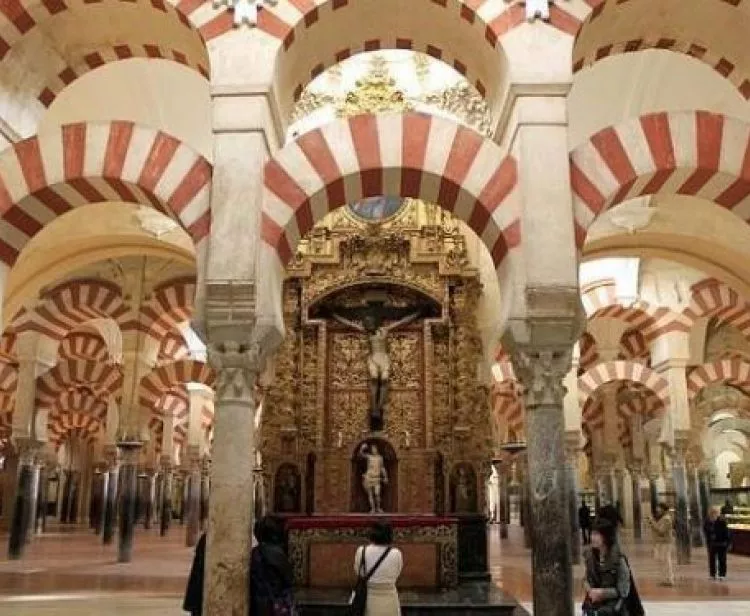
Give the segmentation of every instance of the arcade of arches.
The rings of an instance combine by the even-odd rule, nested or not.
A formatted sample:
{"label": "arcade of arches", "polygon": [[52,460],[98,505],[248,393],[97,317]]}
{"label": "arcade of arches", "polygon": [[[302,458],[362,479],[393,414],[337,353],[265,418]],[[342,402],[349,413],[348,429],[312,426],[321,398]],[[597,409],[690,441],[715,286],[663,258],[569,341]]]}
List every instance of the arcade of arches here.
{"label": "arcade of arches", "polygon": [[185,519],[188,546],[208,530],[204,613],[244,615],[251,521],[268,511],[286,516],[298,583],[316,585],[318,551],[349,555],[351,546],[326,529],[364,523],[370,506],[361,480],[363,457],[377,445],[388,477],[380,503],[408,548],[442,586],[487,573],[485,513],[505,527],[518,501],[531,549],[535,611],[546,616],[573,614],[573,563],[580,559],[576,509],[581,499],[616,504],[637,538],[650,502],[667,499],[675,508],[680,559],[688,560],[708,504],[750,484],[750,228],[750,66],[744,46],[750,27],[750,4],[727,0],[316,0],[108,0],[103,2],[11,0],[0,6],[0,400],[1,518],[10,558],[19,559],[48,523],[90,522],[122,563],[137,558],[136,521],[167,531],[175,515]]}

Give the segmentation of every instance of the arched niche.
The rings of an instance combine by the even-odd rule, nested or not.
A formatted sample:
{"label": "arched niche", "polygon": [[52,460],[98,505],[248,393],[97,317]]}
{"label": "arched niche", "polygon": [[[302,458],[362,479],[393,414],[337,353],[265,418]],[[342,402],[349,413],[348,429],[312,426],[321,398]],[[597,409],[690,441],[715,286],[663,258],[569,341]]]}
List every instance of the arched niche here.
{"label": "arched niche", "polygon": [[398,458],[394,447],[386,440],[382,438],[369,438],[358,443],[354,450],[351,461],[352,480],[351,485],[351,511],[355,513],[366,513],[370,511],[368,497],[363,484],[363,475],[367,467],[367,461],[360,455],[363,445],[367,445],[371,452],[374,445],[383,459],[388,479],[381,492],[381,503],[384,513],[398,513]]}

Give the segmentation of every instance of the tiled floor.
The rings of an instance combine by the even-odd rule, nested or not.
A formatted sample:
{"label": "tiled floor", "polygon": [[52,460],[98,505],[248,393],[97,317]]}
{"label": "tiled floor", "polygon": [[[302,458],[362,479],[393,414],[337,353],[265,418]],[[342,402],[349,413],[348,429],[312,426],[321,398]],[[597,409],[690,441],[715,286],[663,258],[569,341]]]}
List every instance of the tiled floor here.
{"label": "tiled floor", "polygon": [[[169,616],[181,614],[180,604],[193,550],[184,546],[184,528],[174,527],[167,538],[160,538],[156,532],[139,531],[136,537],[133,563],[117,564],[115,546],[102,546],[98,537],[82,529],[71,532],[52,532],[32,542],[23,561],[8,562],[4,557],[7,536],[0,536],[0,616],[95,616]],[[678,583],[673,589],[658,586],[658,567],[652,558],[649,546],[626,541],[627,549],[649,616],[677,616],[716,613],[722,616],[750,615],[750,558],[730,557],[728,582],[720,583],[708,580],[704,550],[694,550],[692,565],[678,568]],[[510,540],[500,542],[496,527],[490,531],[490,554],[492,575],[504,590],[525,604],[532,600],[529,552],[522,547],[520,533],[512,531]],[[580,588],[581,566],[576,568],[576,588]]]}

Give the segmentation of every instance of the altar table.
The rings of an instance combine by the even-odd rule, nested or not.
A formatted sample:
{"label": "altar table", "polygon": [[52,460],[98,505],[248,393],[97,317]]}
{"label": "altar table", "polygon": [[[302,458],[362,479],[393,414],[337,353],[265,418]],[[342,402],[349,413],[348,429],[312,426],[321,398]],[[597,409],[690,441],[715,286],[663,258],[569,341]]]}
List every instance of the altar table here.
{"label": "altar table", "polygon": [[317,588],[351,588],[355,582],[354,561],[356,548],[367,543],[369,531],[374,521],[381,520],[390,523],[394,531],[394,543],[403,553],[404,567],[399,582],[399,588],[454,588],[458,582],[458,518],[430,515],[379,515],[344,514],[340,515],[285,516],[289,555],[294,569],[296,586]]}

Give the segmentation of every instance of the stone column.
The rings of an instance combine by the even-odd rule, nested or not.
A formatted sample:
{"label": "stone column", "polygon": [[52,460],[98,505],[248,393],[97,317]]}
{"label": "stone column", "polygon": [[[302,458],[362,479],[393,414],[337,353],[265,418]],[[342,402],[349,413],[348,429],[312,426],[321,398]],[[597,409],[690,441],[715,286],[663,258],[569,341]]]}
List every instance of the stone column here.
{"label": "stone column", "polygon": [[508,539],[509,500],[508,489],[508,475],[509,469],[507,463],[499,462],[495,466],[498,474],[498,493],[497,514],[501,539]]}
{"label": "stone column", "polygon": [[689,500],[690,528],[692,547],[703,547],[704,543],[703,526],[703,517],[701,512],[700,497],[700,490],[697,465],[689,463],[687,473]]}
{"label": "stone column", "polygon": [[525,388],[524,396],[526,416],[527,453],[531,498],[532,567],[534,612],[546,616],[571,616],[573,609],[572,537],[570,516],[569,493],[564,446],[563,380],[571,366],[571,348],[549,347],[528,347],[514,351],[514,368]]}
{"label": "stone column", "polygon": [[153,522],[155,505],[156,479],[156,472],[152,470],[147,471],[144,516],[144,529],[149,530]]}
{"label": "stone column", "polygon": [[102,534],[104,526],[106,513],[106,506],[108,494],[109,476],[109,469],[105,466],[99,475],[99,483],[96,496],[99,502],[99,509],[97,517],[95,521],[95,534],[98,535]]}
{"label": "stone column", "polygon": [[521,469],[520,473],[519,500],[519,520],[523,529],[524,543],[524,547],[528,549],[532,548],[533,541],[532,530],[532,519],[530,507],[530,499],[531,497],[528,464],[526,454],[520,455],[520,465]]}
{"label": "stone column", "polygon": [[710,473],[706,468],[701,468],[698,473],[701,510],[701,522],[704,523],[708,516],[708,510],[711,505],[710,492]]}
{"label": "stone column", "polygon": [[256,405],[255,386],[261,366],[258,346],[253,344],[240,344],[237,340],[249,340],[249,334],[233,323],[224,328],[215,326],[210,331],[209,360],[217,371],[214,437],[211,464],[211,497],[209,505],[209,526],[207,547],[204,613],[208,616],[247,616],[249,601],[249,587],[247,579],[251,546],[251,530],[253,522],[253,471],[255,459],[247,453],[254,448],[254,428]]}
{"label": "stone column", "polygon": [[43,463],[39,469],[39,479],[37,493],[37,506],[35,524],[35,531],[38,535],[44,533],[46,529],[46,522],[48,503],[48,497],[47,488],[49,473],[49,466]]}
{"label": "stone column", "polygon": [[200,528],[204,533],[207,529],[208,523],[209,507],[210,485],[210,460],[208,456],[204,456],[201,471],[200,509]]}
{"label": "stone column", "polygon": [[597,492],[599,496],[601,505],[615,505],[615,495],[616,491],[613,473],[614,459],[614,455],[603,453],[600,460],[596,461],[596,473]]}
{"label": "stone column", "polygon": [[191,547],[195,546],[198,540],[200,533],[200,515],[201,493],[201,461],[198,449],[192,450],[189,449],[186,456],[188,464],[186,478],[187,486],[187,496],[185,504],[187,521],[186,530],[186,546]]}
{"label": "stone column", "polygon": [[675,435],[675,445],[671,458],[675,497],[675,532],[677,548],[677,563],[682,564],[690,564],[691,547],[688,504],[689,500],[688,489],[688,479],[686,463],[686,457],[687,435],[681,436]]}
{"label": "stone column", "polygon": [[26,543],[30,543],[33,539],[36,528],[36,524],[38,504],[38,497],[40,481],[40,477],[41,461],[39,457],[39,450],[37,450],[32,467],[32,484],[31,486],[29,508],[27,514],[27,518],[24,522],[26,535],[25,539]]}
{"label": "stone column", "polygon": [[639,464],[634,463],[629,470],[631,475],[633,498],[633,529],[634,539],[639,542],[642,538],[642,526],[643,522],[641,496],[640,482],[641,474],[641,468]]}
{"label": "stone column", "polygon": [[37,469],[35,458],[40,445],[37,441],[30,439],[16,439],[14,447],[18,453],[18,466],[15,496],[11,521],[8,549],[8,559],[17,560],[22,558],[27,541],[28,531],[35,512],[35,497]]}
{"label": "stone column", "polygon": [[614,483],[616,488],[614,500],[613,504],[617,505],[618,512],[623,519],[625,518],[623,511],[623,507],[625,506],[625,485],[624,470],[620,468],[616,468],[613,473]]}
{"label": "stone column", "polygon": [[656,508],[659,502],[658,491],[658,487],[657,482],[659,478],[659,474],[653,470],[649,472],[649,498],[652,518],[656,512]]}
{"label": "stone column", "polygon": [[571,554],[573,564],[579,564],[581,559],[581,549],[582,537],[581,539],[578,517],[578,504],[579,500],[577,480],[577,462],[581,446],[581,439],[579,431],[569,431],[565,433],[565,460],[566,484],[571,532]]}
{"label": "stone column", "polygon": [[173,471],[171,461],[171,456],[163,456],[161,464],[162,466],[161,514],[160,519],[160,536],[166,536],[168,532],[172,516]]}
{"label": "stone column", "polygon": [[113,542],[115,531],[115,522],[117,518],[118,511],[119,479],[119,458],[117,449],[111,446],[106,453],[107,461],[107,488],[105,500],[103,508],[103,521],[102,538],[103,544],[107,545]]}
{"label": "stone column", "polygon": [[119,527],[118,562],[130,562],[132,558],[132,553],[137,501],[138,462],[142,443],[137,441],[126,441],[118,443],[122,461],[119,471],[119,479],[118,477],[120,496]]}

